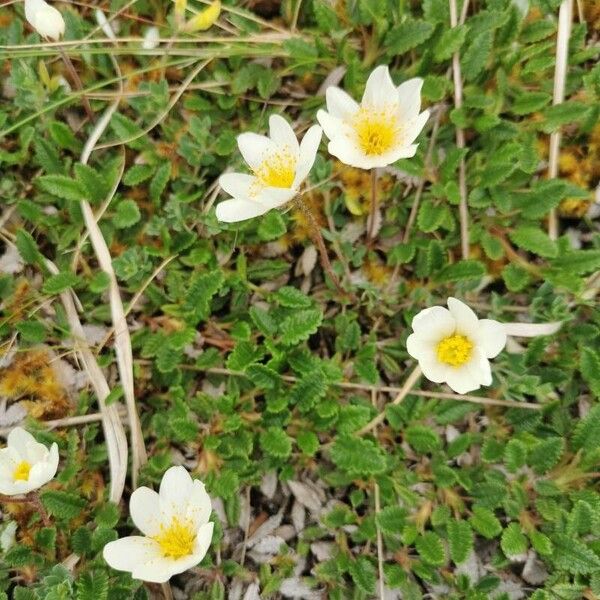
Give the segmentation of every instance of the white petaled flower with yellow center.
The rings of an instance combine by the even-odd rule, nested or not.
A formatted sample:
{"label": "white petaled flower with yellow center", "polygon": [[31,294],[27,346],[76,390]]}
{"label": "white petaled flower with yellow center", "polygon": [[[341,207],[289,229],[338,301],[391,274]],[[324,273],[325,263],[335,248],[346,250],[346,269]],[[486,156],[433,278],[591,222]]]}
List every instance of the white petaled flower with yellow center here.
{"label": "white petaled flower with yellow center", "polygon": [[237,139],[239,149],[244,159],[252,171],[252,174],[234,173],[225,173],[219,179],[220,186],[233,197],[218,204],[216,208],[216,216],[219,221],[231,223],[245,220],[262,215],[272,209],[280,207],[294,198],[313,166],[321,139],[322,131],[318,125],[311,126],[300,143],[289,123],[280,115],[272,115],[269,120],[269,137],[252,133],[242,133]]}
{"label": "white petaled flower with yellow center", "polygon": [[49,449],[43,444],[39,443],[31,434],[19,427],[15,427],[8,435],[6,448],[0,449],[0,494],[13,496],[14,495],[26,494],[40,488],[54,477],[57,471],[59,460],[58,446],[54,442]]}
{"label": "white petaled flower with yellow center", "polygon": [[108,543],[103,550],[104,559],[114,569],[130,572],[133,578],[149,582],[164,583],[171,577],[195,566],[203,559],[211,543],[213,532],[213,523],[209,521],[211,510],[211,502],[203,484],[197,480],[193,480],[184,467],[176,466],[168,469],[163,476],[158,493],[146,487],[136,488],[130,499],[130,515],[135,525],[145,535],[127,537]]}
{"label": "white petaled flower with yellow center", "polygon": [[318,110],[317,118],[329,140],[328,150],[334,156],[347,165],[364,169],[369,169],[387,166],[402,158],[409,158],[415,155],[418,145],[414,143],[429,117],[429,110],[420,113],[421,102],[420,93],[424,81],[419,78],[413,78],[396,87],[392,80],[387,66],[379,66],[372,71],[368,79],[360,105],[340,88],[331,85],[326,91],[327,110]]}
{"label": "white petaled flower with yellow center", "polygon": [[36,32],[44,38],[56,41],[65,33],[65,22],[60,12],[55,8],[43,0],[25,0],[25,15],[26,19]]}
{"label": "white petaled flower with yellow center", "polygon": [[446,382],[456,393],[463,394],[476,390],[481,386],[489,386],[492,382],[492,377],[489,359],[496,357],[505,346],[507,337],[506,328],[502,323],[489,319],[479,319],[467,305],[455,298],[448,298],[448,309],[438,306],[423,310],[415,316],[412,322],[413,333],[407,338],[407,349],[409,354],[418,361],[423,374],[431,381],[437,383]]}

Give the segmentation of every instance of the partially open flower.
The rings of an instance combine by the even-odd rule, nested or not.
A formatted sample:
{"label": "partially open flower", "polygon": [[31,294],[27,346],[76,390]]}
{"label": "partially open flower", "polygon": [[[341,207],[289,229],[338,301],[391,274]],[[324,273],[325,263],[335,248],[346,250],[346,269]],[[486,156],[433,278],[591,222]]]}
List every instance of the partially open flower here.
{"label": "partially open flower", "polygon": [[237,141],[242,156],[254,174],[226,173],[220,177],[219,182],[224,191],[230,194],[232,198],[222,202],[216,208],[217,219],[224,222],[236,222],[246,220],[266,213],[271,209],[279,207],[293,199],[313,166],[322,134],[321,128],[315,124],[308,130],[300,144],[289,122],[279,115],[272,115],[269,120],[270,133],[269,137],[251,133],[244,133],[238,136]]}
{"label": "partially open flower", "polygon": [[50,449],[35,440],[32,435],[20,427],[15,427],[8,435],[6,448],[0,449],[0,493],[11,496],[28,493],[39,488],[51,480],[55,475],[58,467],[59,459],[58,446],[54,442]]}
{"label": "partially open flower", "polygon": [[345,164],[364,169],[369,169],[386,166],[402,158],[410,158],[416,154],[417,144],[413,143],[423,128],[429,116],[429,110],[419,113],[421,104],[420,93],[424,81],[419,78],[413,78],[396,87],[392,80],[387,66],[379,66],[373,70],[368,79],[361,103],[359,104],[340,88],[333,86],[326,89],[327,110],[318,110],[317,118],[329,140],[328,151]]}
{"label": "partially open flower", "polygon": [[25,17],[30,24],[43,38],[47,38],[56,41],[64,34],[65,28],[65,22],[60,12],[55,8],[43,0],[25,0]]}
{"label": "partially open flower", "polygon": [[436,383],[446,382],[456,393],[463,394],[476,390],[481,386],[490,386],[492,381],[489,359],[499,355],[506,343],[507,335],[505,326],[501,323],[488,319],[479,319],[467,305],[455,298],[448,298],[448,309],[438,306],[423,310],[415,316],[412,322],[413,333],[407,338],[407,350],[412,357],[417,359],[425,377]]}
{"label": "partially open flower", "polygon": [[130,536],[108,543],[103,550],[104,559],[114,569],[130,572],[134,578],[149,582],[164,583],[172,576],[183,572],[197,565],[205,555],[212,541],[213,525],[209,520],[211,512],[211,502],[202,482],[192,479],[184,467],[176,466],[168,469],[163,476],[158,493],[146,487],[135,489],[130,500],[130,514],[134,523],[145,536]]}

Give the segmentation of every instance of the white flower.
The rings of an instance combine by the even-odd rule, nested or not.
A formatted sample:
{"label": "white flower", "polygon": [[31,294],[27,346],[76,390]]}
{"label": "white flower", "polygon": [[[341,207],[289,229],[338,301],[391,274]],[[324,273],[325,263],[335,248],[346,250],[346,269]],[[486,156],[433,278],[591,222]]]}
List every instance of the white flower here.
{"label": "white flower", "polygon": [[455,298],[448,298],[448,309],[438,306],[423,310],[415,316],[412,322],[413,333],[407,339],[407,352],[418,361],[425,377],[436,383],[446,382],[456,393],[463,394],[476,390],[482,385],[489,386],[492,382],[492,377],[489,359],[499,355],[506,343],[507,335],[504,325],[496,321],[488,319],[479,319],[469,307]]}
{"label": "white flower", "polygon": [[158,47],[160,42],[160,34],[158,28],[153,26],[154,27],[150,27],[146,30],[142,44],[142,48],[150,50]]}
{"label": "white flower", "polygon": [[25,17],[30,24],[42,37],[51,39],[56,41],[64,34],[65,28],[65,22],[60,12],[55,8],[43,0],[25,0]]}
{"label": "white flower", "polygon": [[59,456],[57,443],[53,443],[50,449],[35,440],[32,435],[20,427],[16,427],[10,431],[7,440],[7,446],[0,450],[0,494],[11,495],[25,494],[41,487],[54,477],[58,468]]}
{"label": "white flower", "polygon": [[232,198],[221,202],[216,208],[217,219],[228,223],[241,221],[261,215],[290,201],[295,197],[301,184],[307,177],[314,163],[322,134],[321,128],[316,124],[308,130],[300,143],[289,123],[280,115],[272,115],[269,120],[270,133],[269,137],[252,133],[244,133],[238,136],[237,140],[240,152],[254,174],[226,173],[220,177],[219,182],[224,191],[230,194]]}
{"label": "white flower", "polygon": [[146,487],[136,488],[130,499],[130,514],[134,524],[145,536],[130,536],[108,543],[103,550],[104,559],[114,569],[130,572],[134,578],[149,582],[164,583],[172,576],[196,566],[206,554],[211,542],[213,531],[213,523],[209,521],[211,510],[211,502],[202,482],[192,479],[184,467],[176,466],[168,469],[163,476],[158,493]]}
{"label": "white flower", "polygon": [[360,105],[340,88],[333,86],[327,88],[326,93],[327,110],[318,110],[317,118],[330,142],[328,146],[329,152],[345,164],[362,169],[369,169],[386,166],[400,159],[414,157],[418,145],[413,143],[423,128],[429,116],[429,110],[419,113],[421,104],[420,93],[424,81],[419,78],[413,78],[396,87],[393,82],[387,66],[379,66],[373,70],[368,79]]}

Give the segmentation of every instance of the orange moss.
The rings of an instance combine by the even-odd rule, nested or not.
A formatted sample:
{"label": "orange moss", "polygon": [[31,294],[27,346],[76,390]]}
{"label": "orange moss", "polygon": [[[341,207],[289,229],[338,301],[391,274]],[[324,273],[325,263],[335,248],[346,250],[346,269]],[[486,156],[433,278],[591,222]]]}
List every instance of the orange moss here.
{"label": "orange moss", "polygon": [[38,418],[58,418],[64,416],[68,411],[70,404],[68,395],[62,384],[58,380],[51,364],[51,355],[44,349],[35,349],[17,354],[10,365],[0,371],[0,394],[12,401],[19,400],[31,416]]}

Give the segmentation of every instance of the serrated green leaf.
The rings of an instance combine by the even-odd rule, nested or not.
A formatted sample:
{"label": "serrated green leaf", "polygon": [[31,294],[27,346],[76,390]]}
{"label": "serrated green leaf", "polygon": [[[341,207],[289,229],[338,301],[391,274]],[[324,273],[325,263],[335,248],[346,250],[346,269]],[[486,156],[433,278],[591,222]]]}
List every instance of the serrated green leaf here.
{"label": "serrated green leaf", "polygon": [[68,200],[80,201],[88,198],[88,194],[80,182],[64,175],[45,175],[37,178],[36,183],[41,189],[56,197]]}
{"label": "serrated green leaf", "polygon": [[69,272],[61,272],[49,277],[44,283],[41,290],[46,294],[55,295],[67,290],[68,289],[77,285],[80,280],[76,274]]}
{"label": "serrated green leaf", "polygon": [[323,318],[322,311],[315,309],[307,309],[305,310],[299,310],[283,319],[279,328],[281,335],[281,342],[285,345],[294,345],[307,339],[318,330]]}
{"label": "serrated green leaf", "polygon": [[547,257],[552,258],[557,256],[558,250],[555,243],[551,240],[547,234],[536,227],[527,225],[522,225],[509,234],[510,239],[519,247],[543,257]]}
{"label": "serrated green leaf", "polygon": [[505,555],[509,558],[525,555],[528,546],[527,539],[521,530],[519,525],[516,523],[510,523],[507,528],[503,532],[501,538],[501,547]]}
{"label": "serrated green leaf", "polygon": [[444,546],[440,537],[435,533],[431,531],[427,531],[416,539],[415,544],[418,553],[425,562],[435,567],[439,567],[445,564],[446,560],[446,554]]}
{"label": "serrated green leaf", "polygon": [[260,444],[263,451],[277,458],[286,458],[291,454],[292,448],[292,439],[281,429],[272,427],[260,434]]}
{"label": "serrated green leaf", "polygon": [[386,466],[385,456],[380,447],[370,440],[354,437],[347,435],[343,435],[336,438],[331,450],[331,457],[336,466],[352,475],[362,476],[364,477],[381,473],[385,470]]}
{"label": "serrated green leaf", "polygon": [[434,30],[434,26],[426,21],[408,19],[388,32],[385,42],[385,47],[390,54],[402,54],[423,43],[430,38]]}
{"label": "serrated green leaf", "polygon": [[490,509],[479,505],[474,505],[472,511],[472,516],[468,519],[473,529],[488,539],[491,539],[495,537],[502,531],[502,527],[498,519]]}
{"label": "serrated green leaf", "polygon": [[468,522],[461,520],[452,520],[447,523],[448,539],[451,558],[455,564],[459,564],[465,561],[469,556],[473,550],[474,540],[473,532]]}

